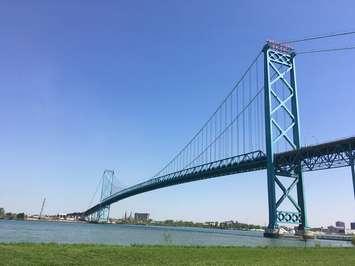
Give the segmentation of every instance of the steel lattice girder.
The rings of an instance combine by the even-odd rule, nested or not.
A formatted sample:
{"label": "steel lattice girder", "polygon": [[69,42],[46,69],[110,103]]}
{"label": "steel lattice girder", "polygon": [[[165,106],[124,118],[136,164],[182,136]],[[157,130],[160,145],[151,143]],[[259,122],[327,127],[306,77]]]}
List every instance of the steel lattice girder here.
{"label": "steel lattice girder", "polygon": [[275,156],[275,160],[277,168],[277,172],[280,173],[285,172],[290,173],[294,172],[296,166],[301,163],[302,171],[310,171],[334,168],[342,167],[351,165],[351,158],[354,158],[355,154],[355,136],[350,138],[344,139],[328,143],[305,147],[296,151],[291,151],[280,153]]}

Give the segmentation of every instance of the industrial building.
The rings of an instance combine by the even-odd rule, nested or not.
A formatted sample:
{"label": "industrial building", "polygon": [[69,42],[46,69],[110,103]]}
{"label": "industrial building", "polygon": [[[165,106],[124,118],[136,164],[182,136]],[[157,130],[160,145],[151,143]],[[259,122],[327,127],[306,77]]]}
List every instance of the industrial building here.
{"label": "industrial building", "polygon": [[134,220],[137,222],[147,222],[149,219],[149,213],[135,213],[134,216]]}

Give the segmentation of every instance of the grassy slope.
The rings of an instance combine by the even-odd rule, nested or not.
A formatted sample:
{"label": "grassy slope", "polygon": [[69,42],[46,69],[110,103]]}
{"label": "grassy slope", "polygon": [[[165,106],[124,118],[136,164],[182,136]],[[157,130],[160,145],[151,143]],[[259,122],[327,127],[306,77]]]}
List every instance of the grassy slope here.
{"label": "grassy slope", "polygon": [[138,265],[136,264],[155,265],[179,264],[186,265],[246,265],[244,264],[260,265],[355,265],[355,248],[257,248],[235,247],[185,247],[163,246],[145,246],[131,247],[100,245],[69,245],[47,244],[0,244],[0,264],[5,265],[116,265]]}

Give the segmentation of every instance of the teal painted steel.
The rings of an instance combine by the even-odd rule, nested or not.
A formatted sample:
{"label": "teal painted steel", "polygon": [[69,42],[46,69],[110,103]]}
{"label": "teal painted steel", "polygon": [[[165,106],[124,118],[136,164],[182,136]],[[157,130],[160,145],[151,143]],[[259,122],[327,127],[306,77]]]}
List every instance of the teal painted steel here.
{"label": "teal painted steel", "polygon": [[256,151],[216,161],[185,169],[165,175],[153,178],[146,181],[119,191],[84,212],[84,216],[89,216],[97,211],[106,207],[113,203],[126,198],[149,191],[150,191],[166,187],[215,177],[260,170],[265,169],[266,155],[261,151]]}
{"label": "teal painted steel", "polygon": [[[114,176],[114,171],[112,170],[105,170],[102,176],[101,184],[101,188],[100,203],[101,204],[109,197],[112,195],[113,180]],[[110,210],[110,205],[104,205],[100,207],[96,212],[92,213],[89,220],[93,222],[97,222],[101,223],[104,222],[108,222],[109,218]]]}
{"label": "teal painted steel", "polygon": [[274,161],[273,163],[274,158],[273,154],[274,154],[272,142],[271,121],[270,117],[271,109],[270,79],[270,71],[269,67],[270,61],[268,54],[267,56],[268,49],[265,45],[264,50],[264,91],[265,123],[265,133],[266,143],[267,165],[267,177],[268,195],[269,217],[269,228],[273,229],[277,227],[276,218],[276,198],[275,193],[274,170]]}
{"label": "teal painted steel", "polygon": [[[82,214],[87,217],[95,213],[102,208],[126,198],[142,193],[170,186],[211,178],[239,173],[261,170],[267,168],[267,161],[266,154],[260,151],[250,153],[232,157],[217,161],[189,168],[154,178],[119,191],[83,212]],[[296,166],[301,165],[303,171],[313,171],[350,166],[350,158],[351,154],[355,154],[355,137],[344,139],[312,146],[302,147],[301,149],[279,153],[275,155],[276,172],[279,174],[293,172]]]}
{"label": "teal painted steel", "polygon": [[[295,53],[292,56],[292,64],[293,68],[290,73],[290,77],[291,85],[294,90],[294,95],[291,100],[291,105],[293,116],[294,114],[295,123],[293,127],[293,137],[296,149],[301,149],[300,132],[299,111],[298,107],[297,84],[296,76]],[[301,217],[301,221],[299,225],[299,230],[303,230],[308,227],[307,220],[305,200],[302,169],[301,170],[301,165],[300,163],[296,165],[295,173],[298,175],[297,190],[297,195],[298,205],[300,208]]]}
{"label": "teal painted steel", "polygon": [[355,156],[353,155],[350,159],[350,164],[352,176],[353,186],[354,196],[355,198],[355,165],[354,167],[355,163]]}
{"label": "teal painted steel", "polygon": [[[298,113],[297,92],[295,61],[295,54],[292,49],[272,42],[267,42],[263,49],[264,55],[264,84],[265,106],[265,123],[267,166],[268,197],[269,213],[269,223],[268,228],[270,232],[278,228],[278,223],[298,222],[300,230],[306,229],[307,225],[304,197],[302,173],[300,163],[291,169],[292,171],[277,172],[277,165],[275,162],[275,154],[279,152],[280,146],[283,146],[284,151],[300,149],[299,117]],[[286,199],[289,202],[294,210],[291,215],[294,219],[284,219],[284,217],[290,217],[290,210],[280,210],[285,204]],[[296,188],[297,190],[297,202],[293,197],[290,192]],[[281,195],[276,201],[276,186],[280,189]],[[289,177],[292,182],[286,182],[279,177]]]}
{"label": "teal painted steel", "polygon": [[299,213],[297,212],[293,212],[277,211],[277,220],[284,223],[299,224],[299,222],[301,218]]}

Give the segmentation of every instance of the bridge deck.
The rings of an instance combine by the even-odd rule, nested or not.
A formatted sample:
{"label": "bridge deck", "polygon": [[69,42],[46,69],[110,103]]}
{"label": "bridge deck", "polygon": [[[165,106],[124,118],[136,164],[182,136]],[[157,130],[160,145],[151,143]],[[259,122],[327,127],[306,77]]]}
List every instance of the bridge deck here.
{"label": "bridge deck", "polygon": [[[87,216],[113,203],[132,196],[149,191],[174,185],[205,179],[245,172],[261,170],[266,168],[266,154],[260,150],[228,158],[193,167],[151,179],[120,191],[110,196],[100,203],[86,210],[83,214]],[[355,158],[355,137],[304,147],[298,150],[285,152],[277,154],[275,158],[277,167],[277,171],[281,172],[286,171],[292,171],[296,166],[300,164],[303,171],[311,171],[348,166],[350,165],[351,159]]]}

